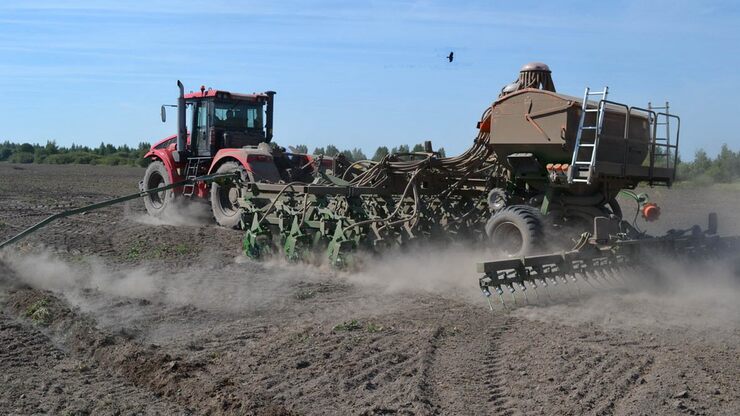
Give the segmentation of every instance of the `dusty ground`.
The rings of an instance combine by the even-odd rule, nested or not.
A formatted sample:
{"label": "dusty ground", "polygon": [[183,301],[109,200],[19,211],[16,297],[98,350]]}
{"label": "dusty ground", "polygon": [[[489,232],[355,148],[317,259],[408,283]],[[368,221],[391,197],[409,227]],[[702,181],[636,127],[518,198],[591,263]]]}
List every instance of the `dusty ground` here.
{"label": "dusty ground", "polygon": [[[362,273],[345,275],[308,266],[253,262],[240,256],[240,232],[219,229],[205,220],[187,227],[174,217],[166,225],[147,218],[140,201],[62,220],[2,254],[0,265],[0,414],[510,414],[683,414],[734,415],[740,413],[740,291],[730,272],[719,265],[697,274],[666,264],[674,283],[669,291],[644,287],[631,275],[629,290],[602,290],[577,301],[571,293],[553,293],[558,302],[522,307],[507,315],[498,306],[492,314],[478,292],[474,263],[486,256],[474,250],[446,248],[388,258],[386,265],[372,264]],[[0,164],[0,240],[54,212],[134,191],[144,170],[134,168]],[[708,205],[718,209],[726,232],[739,233],[738,193],[708,189],[647,190],[663,207],[664,222],[653,229],[704,223]]]}

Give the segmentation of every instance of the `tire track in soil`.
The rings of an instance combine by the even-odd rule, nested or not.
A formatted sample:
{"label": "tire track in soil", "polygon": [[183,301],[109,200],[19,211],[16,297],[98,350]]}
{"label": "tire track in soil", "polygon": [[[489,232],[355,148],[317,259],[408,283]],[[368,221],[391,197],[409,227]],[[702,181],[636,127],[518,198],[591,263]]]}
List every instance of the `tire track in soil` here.
{"label": "tire track in soil", "polygon": [[430,380],[430,376],[437,357],[437,351],[440,345],[440,339],[444,336],[445,326],[437,326],[429,340],[420,363],[419,379],[417,386],[417,393],[421,402],[426,408],[425,410],[431,414],[438,414],[440,408],[434,403],[439,401],[435,392],[435,387]]}
{"label": "tire track in soil", "polygon": [[516,408],[511,396],[505,377],[506,363],[501,352],[502,337],[506,331],[508,331],[516,319],[507,314],[501,317],[500,321],[493,324],[493,331],[490,335],[488,345],[484,360],[484,365],[485,369],[484,374],[487,378],[484,382],[488,389],[489,397],[487,401],[493,406],[493,414],[510,416],[522,414]]}
{"label": "tire track in soil", "polygon": [[447,312],[439,319],[440,331],[431,340],[427,357],[428,365],[421,380],[427,394],[424,399],[430,403],[429,414],[504,414],[509,415],[520,414],[505,388],[504,372],[509,368],[505,365],[500,345],[514,322],[514,318],[498,313],[491,315],[489,311],[461,303],[453,302],[448,305]]}
{"label": "tire track in soil", "polygon": [[638,385],[638,380],[645,377],[651,370],[655,359],[649,356],[647,357],[641,357],[637,363],[627,362],[620,366],[616,376],[611,383],[606,384],[611,386],[611,393],[606,392],[606,399],[601,406],[596,407],[595,414],[602,415],[612,415],[622,399],[626,398]]}
{"label": "tire track in soil", "polygon": [[185,413],[190,414],[196,409],[204,414],[291,414],[258,392],[246,391],[214,373],[205,360],[176,354],[173,350],[173,355],[155,345],[144,346],[121,335],[108,333],[97,328],[93,319],[79,313],[64,301],[54,296],[51,292],[23,288],[14,292],[4,303],[7,310],[18,318],[34,303],[43,300],[49,312],[50,320],[46,327],[47,336],[75,360],[88,362],[123,379],[125,384],[162,400],[171,405],[185,409]]}
{"label": "tire track in soil", "polygon": [[70,354],[43,333],[43,327],[11,316],[0,309],[0,362],[0,381],[4,387],[0,391],[0,414],[19,414],[140,414],[147,412],[154,414],[183,414],[183,409],[143,388],[135,385],[104,367],[100,367]]}

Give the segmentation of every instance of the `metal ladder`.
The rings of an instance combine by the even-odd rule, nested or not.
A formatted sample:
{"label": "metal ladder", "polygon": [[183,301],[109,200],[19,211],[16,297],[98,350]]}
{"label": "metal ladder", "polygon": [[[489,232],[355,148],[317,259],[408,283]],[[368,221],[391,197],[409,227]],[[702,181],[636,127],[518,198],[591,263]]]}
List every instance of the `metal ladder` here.
{"label": "metal ladder", "polygon": [[[199,168],[201,163],[202,158],[189,158],[186,168],[185,179],[189,180],[198,177],[199,172]],[[183,185],[183,195],[188,197],[192,197],[196,186],[196,182],[186,183],[188,184]]]}
{"label": "metal ladder", "polygon": [[[666,101],[664,106],[653,106],[651,102],[648,103],[648,111],[664,110],[664,112],[659,112],[655,113],[655,128],[652,146],[650,158],[651,156],[650,164],[651,172],[656,162],[656,158],[666,158],[664,167],[670,167],[670,163],[671,127],[670,123],[671,119],[669,102]],[[662,128],[664,136],[660,136],[659,130]],[[657,153],[659,152],[666,152],[664,153]]]}
{"label": "metal ladder", "polygon": [[[594,168],[598,147],[599,140],[603,126],[605,103],[609,88],[605,86],[602,91],[591,92],[590,88],[586,88],[582,104],[580,120],[573,152],[571,166],[568,175],[568,183],[582,183],[591,184],[594,174]],[[601,96],[597,108],[588,108],[588,102],[590,96]],[[596,113],[595,121],[595,125],[589,126],[585,126],[587,113]],[[594,130],[594,138],[592,142],[584,141],[583,134],[584,130]],[[589,149],[588,153],[590,156],[588,160],[578,159],[582,149]],[[585,177],[580,173],[584,170],[588,171]]]}

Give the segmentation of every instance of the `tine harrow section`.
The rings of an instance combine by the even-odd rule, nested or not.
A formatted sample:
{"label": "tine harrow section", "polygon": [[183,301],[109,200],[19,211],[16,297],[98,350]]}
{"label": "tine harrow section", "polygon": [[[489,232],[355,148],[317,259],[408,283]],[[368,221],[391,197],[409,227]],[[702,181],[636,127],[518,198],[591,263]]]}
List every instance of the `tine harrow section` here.
{"label": "tine harrow section", "polygon": [[[688,261],[717,259],[726,254],[738,254],[740,249],[740,237],[722,237],[715,235],[706,235],[694,227],[690,236],[674,235],[636,240],[617,241],[607,246],[600,247],[594,243],[587,245],[582,249],[555,254],[530,256],[514,259],[508,259],[478,263],[477,270],[484,275],[479,279],[480,289],[488,301],[489,307],[494,310],[490,298],[495,295],[506,310],[510,309],[505,297],[510,297],[514,307],[522,301],[529,303],[527,291],[531,289],[539,299],[538,289],[545,291],[546,297],[551,298],[550,289],[554,287],[564,288],[577,297],[581,296],[580,282],[594,289],[622,287],[627,285],[626,276],[633,276],[645,271],[654,271],[655,261],[658,257],[671,258]],[[521,299],[517,301],[517,293]]]}

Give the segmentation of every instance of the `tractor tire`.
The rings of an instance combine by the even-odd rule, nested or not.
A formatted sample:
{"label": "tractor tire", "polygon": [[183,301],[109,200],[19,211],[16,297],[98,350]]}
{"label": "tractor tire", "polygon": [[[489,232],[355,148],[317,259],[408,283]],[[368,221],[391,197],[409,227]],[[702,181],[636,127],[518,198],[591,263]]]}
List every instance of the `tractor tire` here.
{"label": "tractor tire", "polygon": [[529,206],[513,205],[505,207],[493,215],[486,224],[486,233],[495,252],[510,257],[519,257],[533,253],[542,245],[543,235],[543,229],[542,218]]}
{"label": "tractor tire", "polygon": [[[142,182],[143,186],[143,190],[149,190],[168,185],[171,183],[169,174],[163,162],[156,160],[150,163],[147,168]],[[154,217],[162,217],[169,206],[173,204],[175,199],[174,190],[168,190],[146,195],[143,199],[148,214]]]}
{"label": "tractor tire", "polygon": [[[213,216],[217,223],[221,226],[227,228],[239,228],[241,221],[243,210],[238,207],[238,192],[235,186],[223,186],[213,181],[211,186],[210,195],[211,205]],[[238,162],[225,162],[216,170],[216,174],[244,171],[244,169]]]}

